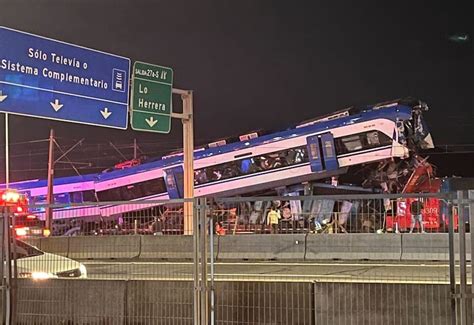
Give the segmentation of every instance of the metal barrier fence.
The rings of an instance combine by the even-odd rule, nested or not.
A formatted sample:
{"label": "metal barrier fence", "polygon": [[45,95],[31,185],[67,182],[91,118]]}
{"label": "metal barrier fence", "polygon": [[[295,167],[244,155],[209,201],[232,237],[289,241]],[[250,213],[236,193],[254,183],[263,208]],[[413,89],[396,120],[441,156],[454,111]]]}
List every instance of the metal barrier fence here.
{"label": "metal barrier fence", "polygon": [[[186,218],[180,211],[184,201],[134,202],[95,205],[100,213],[95,216],[84,216],[84,206],[54,206],[56,220],[66,224],[71,216],[77,222],[94,226],[65,231],[68,235],[10,241],[2,233],[4,253],[7,243],[11,244],[16,267],[12,268],[13,282],[4,281],[4,292],[11,292],[11,315],[18,324],[357,324],[449,324],[456,317],[467,325],[471,316],[469,287],[472,271],[465,265],[470,256],[472,242],[463,233],[473,201],[453,196],[422,194],[420,202],[437,199],[447,205],[445,218],[438,221],[451,228],[452,233],[421,233],[420,223],[416,224],[412,233],[398,226],[399,233],[389,233],[388,229],[375,227],[368,234],[361,231],[350,232],[349,220],[358,220],[366,215],[363,209],[339,211],[346,201],[369,205],[386,200],[409,200],[409,196],[398,197],[377,195],[365,196],[292,197],[293,211],[300,211],[295,201],[300,201],[301,214],[294,227],[284,231],[284,197],[197,199],[193,213],[194,236],[167,236],[184,233],[181,228],[154,226],[157,218],[178,219],[181,226]],[[264,223],[264,231],[249,230],[246,223],[239,221],[243,213],[235,207],[253,205],[257,202],[263,206],[281,208],[277,228]],[[322,222],[324,216],[330,216],[329,223],[320,222],[321,229],[312,230],[306,202],[310,202],[312,218]],[[312,208],[330,199],[334,200],[333,210]],[[3,221],[13,219],[11,213],[3,214]],[[386,210],[379,213],[387,226]],[[268,211],[262,209],[260,215],[268,218]],[[451,258],[462,261],[453,267]],[[9,231],[16,235],[14,224]],[[107,221],[113,226],[103,226]]]}
{"label": "metal barrier fence", "polygon": [[[341,324],[427,324],[442,325],[449,324],[451,320],[449,286],[428,284],[321,283],[299,282],[217,282],[215,289],[215,324],[320,324],[324,325]],[[193,299],[191,282],[155,281],[134,281],[58,280],[51,282],[33,282],[25,280],[19,282],[19,298],[17,324],[193,324]]]}
{"label": "metal barrier fence", "polygon": [[[411,232],[448,233],[448,215],[452,213],[456,229],[459,222],[459,208],[453,204],[449,195],[438,194],[382,195],[345,195],[323,196],[232,198],[218,198],[206,200],[220,234],[230,235],[243,234],[269,234],[273,232],[287,234],[310,233],[400,233]],[[102,202],[68,205],[53,205],[53,236],[152,235],[180,235],[184,233],[184,215],[183,202],[178,200],[166,201]],[[273,206],[279,215],[278,225],[274,229],[268,222],[268,214]],[[31,213],[40,219],[45,220],[45,206],[29,206]],[[417,204],[414,200],[420,202],[422,207],[420,216],[413,218],[412,207]],[[469,207],[465,207],[464,216],[469,214]]]}

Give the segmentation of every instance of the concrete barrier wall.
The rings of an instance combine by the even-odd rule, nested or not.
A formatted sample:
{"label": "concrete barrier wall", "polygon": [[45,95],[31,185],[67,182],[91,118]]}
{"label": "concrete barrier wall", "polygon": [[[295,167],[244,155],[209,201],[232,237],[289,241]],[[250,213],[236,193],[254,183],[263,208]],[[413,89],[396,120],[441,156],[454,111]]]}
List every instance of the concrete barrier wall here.
{"label": "concrete barrier wall", "polygon": [[135,258],[139,256],[140,252],[140,236],[103,236],[99,237],[69,237],[69,248],[68,257],[74,259],[108,259],[131,258]]}
{"label": "concrete barrier wall", "polygon": [[[193,236],[141,236],[141,246],[140,259],[156,259],[193,260]],[[214,238],[214,256],[216,259],[218,247],[218,240],[216,235]]]}
{"label": "concrete barrier wall", "polygon": [[23,240],[25,242],[29,244],[38,248],[40,248],[40,238],[27,238]]}
{"label": "concrete barrier wall", "polygon": [[219,236],[217,260],[232,260],[236,259],[243,260],[268,260],[272,259],[279,260],[303,260],[305,251],[305,234],[277,234],[273,235],[260,235]]}
{"label": "concrete barrier wall", "polygon": [[309,234],[306,238],[306,249],[305,260],[326,260],[330,259],[353,260],[400,260],[401,256],[401,236],[397,234],[385,234],[383,235],[373,234]]}
{"label": "concrete barrier wall", "polygon": [[[445,261],[449,261],[449,241],[448,234],[402,234],[402,260],[422,260]],[[466,234],[466,252],[467,260],[471,260],[471,245],[470,234]],[[455,234],[454,246],[457,260],[459,258],[459,235]]]}
{"label": "concrete barrier wall", "polygon": [[[449,261],[448,234],[291,234],[278,234],[276,235],[255,235],[223,236],[215,237],[214,246],[215,257],[219,260],[326,260],[336,259],[345,260],[429,260]],[[76,259],[130,259],[134,258],[149,259],[187,260],[193,259],[193,236],[132,236],[65,237],[56,237],[31,240],[29,242],[44,251]],[[470,233],[466,237],[467,260],[471,258],[471,249]],[[459,252],[459,236],[455,234],[455,251]]]}
{"label": "concrete barrier wall", "polygon": [[54,237],[50,238],[41,238],[40,241],[38,248],[46,252],[63,256],[67,257],[69,252],[69,238],[67,237]]}
{"label": "concrete barrier wall", "polygon": [[193,259],[193,236],[143,236],[141,239],[141,251],[139,257],[146,259]]}

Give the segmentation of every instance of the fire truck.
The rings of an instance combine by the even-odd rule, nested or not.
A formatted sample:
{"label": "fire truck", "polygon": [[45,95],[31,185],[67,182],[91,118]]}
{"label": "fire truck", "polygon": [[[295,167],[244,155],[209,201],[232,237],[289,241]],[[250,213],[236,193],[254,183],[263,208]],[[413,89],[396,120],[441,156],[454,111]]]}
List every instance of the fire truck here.
{"label": "fire truck", "polygon": [[11,227],[12,227],[17,238],[36,237],[46,237],[50,235],[50,231],[45,228],[44,221],[40,220],[37,216],[31,213],[28,208],[29,204],[27,196],[14,190],[9,189],[0,191],[0,206],[5,207],[10,207],[9,212],[13,214],[10,223]]}
{"label": "fire truck", "polygon": [[[447,232],[449,224],[449,213],[453,213],[454,226],[456,230],[459,222],[459,214],[458,207],[452,205],[447,200],[436,198],[421,198],[424,207],[422,211],[422,218],[424,227],[426,231],[435,232]],[[474,178],[465,178],[452,177],[448,178],[439,178],[427,179],[421,182],[404,193],[452,193],[461,190],[463,191],[474,190]],[[411,204],[415,198],[410,198],[406,199],[396,199],[394,213],[386,217],[386,227],[388,231],[404,231],[410,229],[412,215],[410,209]],[[466,211],[463,211],[464,221],[468,227],[469,217],[468,207],[465,207]],[[415,227],[418,228],[417,222]]]}

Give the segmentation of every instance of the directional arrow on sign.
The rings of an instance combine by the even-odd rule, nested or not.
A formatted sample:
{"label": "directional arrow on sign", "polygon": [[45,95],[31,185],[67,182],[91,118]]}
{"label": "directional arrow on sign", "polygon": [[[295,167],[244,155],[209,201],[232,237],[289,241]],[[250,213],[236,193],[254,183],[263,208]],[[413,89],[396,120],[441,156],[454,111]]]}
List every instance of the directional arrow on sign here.
{"label": "directional arrow on sign", "polygon": [[8,96],[9,95],[3,95],[2,91],[0,91],[0,103],[4,101]]}
{"label": "directional arrow on sign", "polygon": [[150,127],[153,127],[158,121],[159,120],[155,120],[152,115],[149,119],[145,119],[145,120]]}
{"label": "directional arrow on sign", "polygon": [[100,111],[102,115],[105,118],[103,119],[107,119],[112,113],[113,112],[109,112],[107,107],[105,108],[103,108],[105,109]]}
{"label": "directional arrow on sign", "polygon": [[55,99],[54,103],[52,102],[50,102],[51,105],[56,112],[60,110],[63,106],[63,104],[60,104],[58,99]]}

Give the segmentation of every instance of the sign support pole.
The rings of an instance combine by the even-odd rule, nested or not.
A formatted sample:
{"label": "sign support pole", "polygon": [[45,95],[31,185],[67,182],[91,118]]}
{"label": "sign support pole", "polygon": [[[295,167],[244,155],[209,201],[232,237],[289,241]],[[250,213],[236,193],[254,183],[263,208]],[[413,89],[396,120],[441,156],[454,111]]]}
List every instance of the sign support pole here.
{"label": "sign support pole", "polygon": [[5,183],[6,189],[8,189],[10,180],[9,177],[9,117],[8,113],[5,113]]}
{"label": "sign support pole", "polygon": [[184,166],[184,199],[188,199],[189,201],[184,202],[184,235],[193,235],[193,201],[189,200],[194,198],[194,141],[193,118],[193,95],[192,91],[173,88],[172,93],[181,95],[183,106],[183,114],[172,114],[172,117],[181,118],[183,125],[183,144]]}
{"label": "sign support pole", "polygon": [[50,130],[49,145],[49,152],[48,167],[47,190],[47,206],[45,210],[45,223],[46,228],[52,232],[52,224],[53,210],[51,206],[54,202],[53,189],[54,167],[54,130],[52,129]]}

